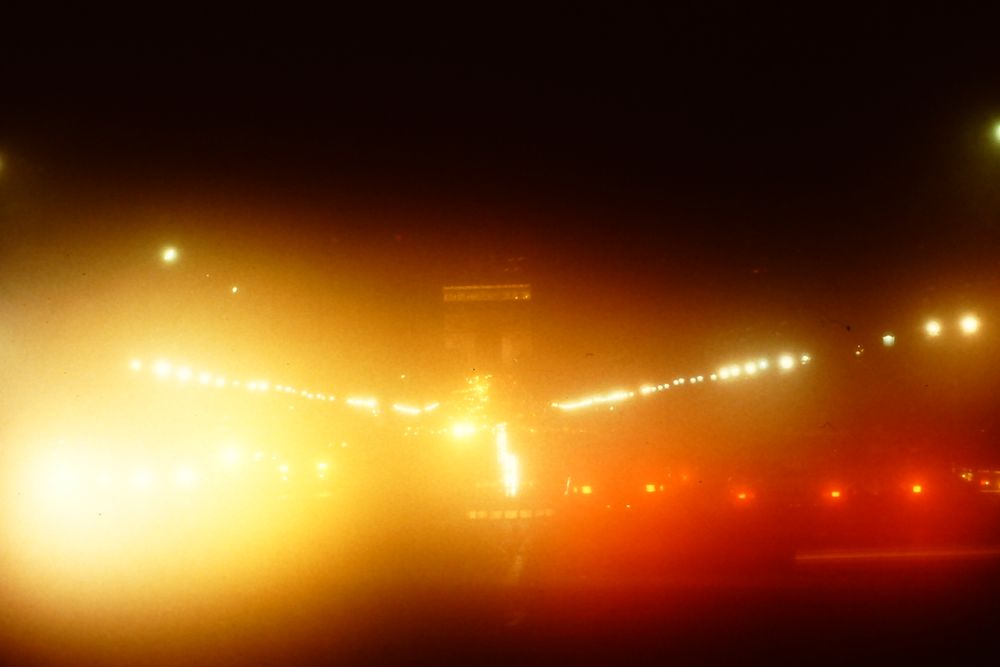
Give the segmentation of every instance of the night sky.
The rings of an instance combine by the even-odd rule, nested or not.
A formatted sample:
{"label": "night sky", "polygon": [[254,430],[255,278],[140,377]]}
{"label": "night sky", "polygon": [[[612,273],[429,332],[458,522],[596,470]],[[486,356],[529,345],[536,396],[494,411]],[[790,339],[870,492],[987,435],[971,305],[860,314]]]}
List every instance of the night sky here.
{"label": "night sky", "polygon": [[[885,327],[917,331],[924,316],[971,307],[988,316],[997,287],[1000,148],[991,135],[1000,110],[995,40],[986,17],[918,14],[890,9],[777,10],[670,7],[619,11],[429,12],[310,20],[306,17],[176,15],[135,21],[85,15],[75,27],[27,35],[6,54],[0,110],[3,360],[39,388],[147,347],[217,359],[235,368],[282,367],[293,377],[384,388],[386,378],[406,371],[436,383],[440,285],[521,280],[535,285],[535,334],[541,353],[528,371],[546,400],[718,362],[726,356],[792,344],[848,357],[858,342],[872,343]],[[154,254],[166,242],[180,245],[188,263],[166,280]],[[244,306],[224,301],[229,284],[240,284]],[[80,363],[81,340],[99,340],[89,361]]]}

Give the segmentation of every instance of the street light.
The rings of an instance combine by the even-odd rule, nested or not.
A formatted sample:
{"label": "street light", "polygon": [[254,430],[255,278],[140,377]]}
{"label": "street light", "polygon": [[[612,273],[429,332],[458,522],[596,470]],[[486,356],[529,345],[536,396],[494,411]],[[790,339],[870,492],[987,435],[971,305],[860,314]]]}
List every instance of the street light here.
{"label": "street light", "polygon": [[980,326],[980,320],[975,316],[970,314],[964,316],[960,321],[960,326],[964,334],[973,334],[977,332]]}
{"label": "street light", "polygon": [[936,320],[929,320],[925,325],[924,329],[926,333],[929,337],[936,337],[940,335],[942,330],[942,325]]}

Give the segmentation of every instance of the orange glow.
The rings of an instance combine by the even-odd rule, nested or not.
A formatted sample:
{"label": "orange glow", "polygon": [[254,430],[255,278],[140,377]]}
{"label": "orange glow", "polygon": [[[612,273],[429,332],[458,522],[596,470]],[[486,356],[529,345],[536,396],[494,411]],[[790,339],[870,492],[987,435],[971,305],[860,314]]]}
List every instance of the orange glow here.
{"label": "orange glow", "polygon": [[584,485],[580,487],[581,491],[581,493],[585,495],[589,495],[592,494],[592,487],[589,485]]}
{"label": "orange glow", "polygon": [[645,484],[645,489],[647,493],[652,493],[656,491],[656,485],[654,484]]}
{"label": "orange glow", "polygon": [[835,490],[830,492],[830,497],[835,499],[840,498],[841,494],[840,490]]}
{"label": "orange glow", "polygon": [[922,486],[919,484],[914,484],[912,487],[912,491],[914,494],[918,494],[922,493]]}

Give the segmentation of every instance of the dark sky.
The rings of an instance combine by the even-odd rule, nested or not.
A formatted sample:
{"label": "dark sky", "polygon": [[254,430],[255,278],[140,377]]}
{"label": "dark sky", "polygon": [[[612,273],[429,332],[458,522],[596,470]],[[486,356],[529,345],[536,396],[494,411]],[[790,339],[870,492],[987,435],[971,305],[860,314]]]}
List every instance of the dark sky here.
{"label": "dark sky", "polygon": [[[353,360],[351,375],[385,365],[387,344],[405,337],[410,347],[387,360],[400,367],[423,349],[413,340],[435,316],[412,305],[437,298],[440,284],[495,279],[508,257],[524,257],[522,277],[536,285],[539,339],[552,340],[552,388],[585,386],[591,379],[633,381],[641,369],[710,362],[727,350],[838,336],[844,322],[864,331],[918,322],[931,310],[987,303],[997,290],[1000,150],[990,135],[1000,112],[997,42],[988,16],[882,8],[708,9],[676,5],[615,10],[488,10],[326,17],[256,15],[62,16],[64,28],[43,23],[14,37],[4,56],[0,133],[4,281],[9,349],[21,359],[27,328],[71,312],[107,314],[153,290],[141,320],[185,303],[184,317],[155,330],[132,324],[113,329],[112,341],[163,341],[205,319],[215,306],[195,298],[194,267],[261,290],[270,282],[271,300],[228,318],[213,335],[190,338],[219,355],[220,331],[252,341],[230,358],[283,358],[304,374],[329,342],[315,331],[337,331],[344,349],[321,373]],[[183,244],[192,274],[168,288],[140,267],[146,252],[169,241]]]}

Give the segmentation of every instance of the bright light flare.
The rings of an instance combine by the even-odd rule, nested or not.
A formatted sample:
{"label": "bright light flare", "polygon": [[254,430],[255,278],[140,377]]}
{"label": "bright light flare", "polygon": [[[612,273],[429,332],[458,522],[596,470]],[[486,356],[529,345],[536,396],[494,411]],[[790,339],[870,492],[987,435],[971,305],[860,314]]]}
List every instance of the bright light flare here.
{"label": "bright light flare", "polygon": [[197,475],[193,469],[189,467],[181,467],[176,470],[175,475],[175,480],[178,485],[185,488],[190,488],[194,486],[197,481]]}
{"label": "bright light flare", "polygon": [[913,494],[921,494],[923,491],[922,485],[918,484],[914,484],[913,486],[912,484],[911,490]]}
{"label": "bright light flare", "polygon": [[162,249],[161,256],[162,259],[165,263],[170,264],[175,263],[179,257],[179,253],[176,247],[172,246],[169,246]]}
{"label": "bright light flare", "polygon": [[830,497],[833,499],[839,499],[841,496],[841,492],[838,490],[832,490],[830,493]]}
{"label": "bright light flare", "polygon": [[964,316],[960,321],[960,328],[964,334],[969,335],[976,333],[980,327],[980,320],[975,316],[970,314]]}
{"label": "bright light flare", "polygon": [[940,322],[936,320],[930,320],[925,323],[924,329],[927,336],[932,337],[937,337],[941,334],[942,330],[942,326]]}
{"label": "bright light flare", "polygon": [[142,371],[142,361],[139,359],[132,359],[129,364],[130,369],[136,372]]}
{"label": "bright light flare", "polygon": [[779,367],[783,370],[789,370],[793,368],[795,364],[794,358],[790,355],[782,355],[779,359]]}
{"label": "bright light flare", "polygon": [[451,436],[457,439],[464,439],[473,436],[476,431],[476,427],[474,424],[467,422],[455,422],[451,428]]}
{"label": "bright light flare", "polygon": [[885,333],[882,337],[883,346],[888,347],[893,347],[895,344],[895,336],[890,333]]}
{"label": "bright light flare", "polygon": [[170,362],[163,360],[157,360],[153,366],[153,371],[156,376],[160,378],[166,378],[171,374],[172,368]]}

